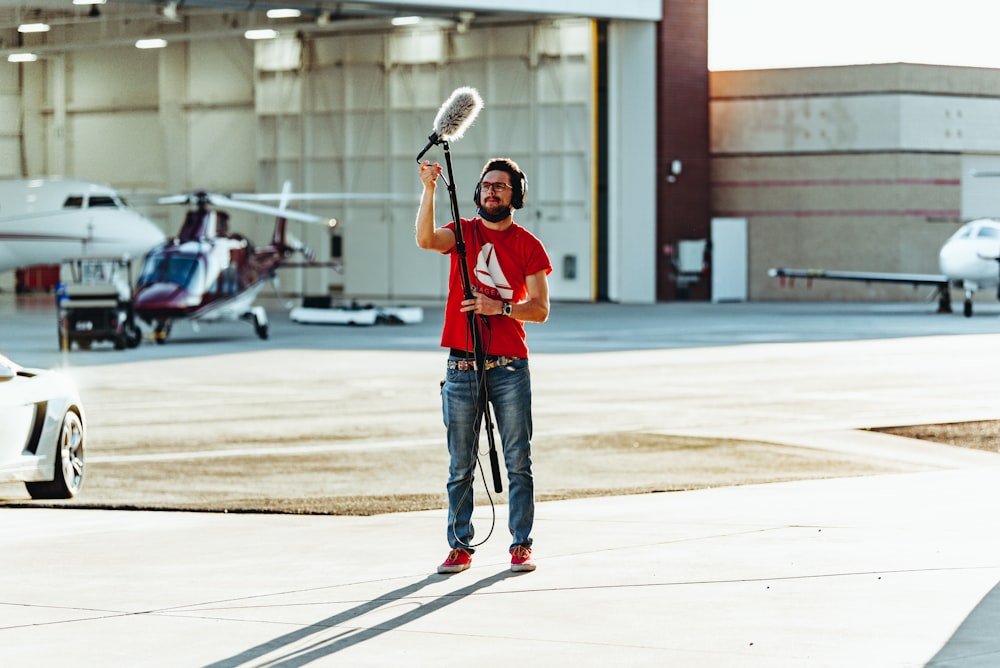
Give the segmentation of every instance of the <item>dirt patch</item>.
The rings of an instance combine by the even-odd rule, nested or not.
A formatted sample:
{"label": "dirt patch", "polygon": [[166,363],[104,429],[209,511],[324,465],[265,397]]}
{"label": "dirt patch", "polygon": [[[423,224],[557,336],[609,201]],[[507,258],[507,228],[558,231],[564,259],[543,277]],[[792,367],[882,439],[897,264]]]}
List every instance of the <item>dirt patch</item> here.
{"label": "dirt patch", "polygon": [[996,420],[953,423],[920,425],[871,429],[873,431],[956,446],[992,452],[1000,452],[1000,421]]}
{"label": "dirt patch", "polygon": [[[99,461],[88,466],[85,487],[79,499],[59,504],[30,502],[20,486],[0,485],[0,503],[99,508],[358,515],[446,508],[445,483],[448,461],[442,444],[346,451],[333,450],[254,455],[246,452],[200,459],[179,453],[176,460],[124,461]],[[536,438],[533,450],[536,497],[539,501],[599,496],[662,492],[793,480],[840,477],[915,470],[905,465],[816,450],[763,442],[627,432]],[[482,480],[492,481],[487,457],[481,456],[483,470],[476,478],[476,504],[506,503],[506,473],[501,471],[504,493],[487,492]],[[272,443],[266,448],[269,453],[281,445]]]}

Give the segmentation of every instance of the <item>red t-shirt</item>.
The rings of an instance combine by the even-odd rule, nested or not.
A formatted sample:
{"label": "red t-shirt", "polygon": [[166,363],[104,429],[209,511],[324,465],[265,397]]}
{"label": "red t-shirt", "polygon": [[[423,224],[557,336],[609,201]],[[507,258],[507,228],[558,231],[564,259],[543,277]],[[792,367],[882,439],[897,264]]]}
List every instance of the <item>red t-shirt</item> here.
{"label": "red t-shirt", "polygon": [[[479,217],[470,220],[462,219],[462,230],[466,245],[466,255],[472,289],[492,298],[516,304],[525,300],[527,295],[526,278],[543,270],[548,275],[552,269],[550,260],[540,240],[524,228],[514,223],[504,231],[495,231],[485,226]],[[442,347],[473,351],[473,339],[468,327],[468,314],[460,311],[464,296],[457,247],[450,249],[451,263],[448,292],[441,343]],[[523,323],[513,318],[504,316],[487,316],[489,327],[481,327],[483,346],[487,355],[507,356],[525,358],[528,354]],[[456,231],[452,221],[444,227]]]}

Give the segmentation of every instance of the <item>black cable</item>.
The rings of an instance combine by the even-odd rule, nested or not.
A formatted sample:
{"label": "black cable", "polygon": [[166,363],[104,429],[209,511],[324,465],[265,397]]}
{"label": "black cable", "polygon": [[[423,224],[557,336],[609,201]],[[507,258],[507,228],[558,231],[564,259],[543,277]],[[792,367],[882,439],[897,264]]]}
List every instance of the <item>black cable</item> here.
{"label": "black cable", "polygon": [[[473,443],[477,442],[481,427],[485,417],[485,412],[489,410],[489,403],[487,399],[481,416],[480,411],[479,397],[489,395],[484,392],[486,381],[486,372],[485,367],[482,371],[474,369],[475,382],[471,377],[468,382],[468,387],[473,405],[475,417],[473,423]],[[474,549],[488,541],[496,527],[496,509],[494,499],[487,481],[481,457],[483,453],[477,447],[475,452],[477,465],[491,509],[491,524],[489,532],[484,539],[476,543],[466,543],[458,537],[454,518],[451,527],[452,534],[456,542],[466,547]],[[485,316],[481,316],[477,319],[477,325],[481,324],[479,340],[484,342],[484,350],[489,350],[492,333]],[[474,474],[456,507],[461,507],[470,493],[474,494]],[[470,349],[472,334],[467,331],[466,351]],[[484,337],[485,332],[489,334],[489,338]],[[485,419],[488,428],[490,421]]]}

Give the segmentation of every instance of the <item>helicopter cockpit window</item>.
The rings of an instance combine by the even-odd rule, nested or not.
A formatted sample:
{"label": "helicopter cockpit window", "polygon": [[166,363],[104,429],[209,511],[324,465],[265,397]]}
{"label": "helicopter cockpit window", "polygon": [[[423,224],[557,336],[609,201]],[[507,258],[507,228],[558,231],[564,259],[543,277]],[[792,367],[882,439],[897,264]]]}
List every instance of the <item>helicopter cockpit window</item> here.
{"label": "helicopter cockpit window", "polygon": [[83,206],[84,199],[82,195],[71,195],[66,198],[63,205],[63,208],[82,208]]}
{"label": "helicopter cockpit window", "polygon": [[160,273],[160,269],[165,259],[162,255],[150,255],[145,262],[141,273],[137,281],[138,286],[145,285],[153,283],[157,281]]}
{"label": "helicopter cockpit window", "polygon": [[177,285],[186,289],[190,292],[202,292],[204,282],[202,266],[198,256],[176,255],[151,255],[147,260],[138,281],[138,285],[146,285],[156,283],[169,283]]}

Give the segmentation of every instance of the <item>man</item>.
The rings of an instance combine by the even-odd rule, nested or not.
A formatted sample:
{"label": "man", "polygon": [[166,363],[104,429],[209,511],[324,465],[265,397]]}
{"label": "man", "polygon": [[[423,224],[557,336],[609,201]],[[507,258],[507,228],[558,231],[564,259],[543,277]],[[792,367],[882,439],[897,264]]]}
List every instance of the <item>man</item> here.
{"label": "man", "polygon": [[[508,476],[511,571],[522,572],[536,569],[531,556],[534,499],[530,449],[532,429],[530,380],[524,322],[544,322],[550,313],[547,277],[552,265],[540,240],[513,221],[513,210],[523,206],[527,188],[526,177],[514,161],[495,157],[484,166],[474,196],[478,217],[461,221],[473,298],[465,299],[454,222],[436,228],[434,197],[441,166],[425,161],[418,167],[423,190],[416,221],[416,240],[418,247],[452,256],[441,346],[450,350],[446,379],[442,385],[442,403],[450,460],[448,483],[448,540],[451,551],[437,570],[441,573],[457,573],[470,567],[474,550],[472,520],[474,471],[477,461],[478,431],[483,412],[479,382],[483,379],[499,432]],[[486,359],[482,376],[476,368],[474,340],[468,313],[473,313]]]}

